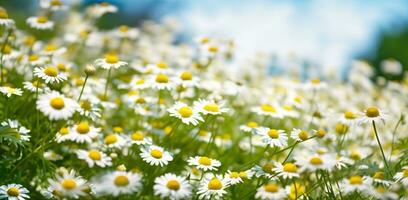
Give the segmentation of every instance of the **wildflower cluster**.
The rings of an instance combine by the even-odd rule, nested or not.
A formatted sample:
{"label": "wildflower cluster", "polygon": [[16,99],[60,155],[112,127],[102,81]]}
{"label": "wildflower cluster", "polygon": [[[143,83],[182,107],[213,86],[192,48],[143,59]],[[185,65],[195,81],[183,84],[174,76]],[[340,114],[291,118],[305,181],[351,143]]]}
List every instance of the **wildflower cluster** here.
{"label": "wildflower cluster", "polygon": [[[61,0],[41,0],[38,15],[27,18],[28,30],[18,29],[6,10],[0,9],[1,42],[0,61],[0,199],[199,199],[359,199],[407,199],[408,177],[408,139],[404,116],[407,112],[408,78],[401,82],[386,82],[376,85],[369,79],[373,69],[361,60],[354,63],[347,82],[342,82],[329,74],[324,81],[316,78],[301,82],[294,77],[272,77],[264,75],[260,57],[247,63],[250,69],[234,67],[234,43],[229,40],[201,36],[192,44],[176,43],[176,23],[169,19],[160,24],[148,21],[137,28],[122,25],[112,30],[99,30],[95,24],[101,16],[119,11],[116,6],[106,3],[94,4],[79,12],[76,5],[66,5]],[[49,37],[38,37],[38,34],[49,33]]]}

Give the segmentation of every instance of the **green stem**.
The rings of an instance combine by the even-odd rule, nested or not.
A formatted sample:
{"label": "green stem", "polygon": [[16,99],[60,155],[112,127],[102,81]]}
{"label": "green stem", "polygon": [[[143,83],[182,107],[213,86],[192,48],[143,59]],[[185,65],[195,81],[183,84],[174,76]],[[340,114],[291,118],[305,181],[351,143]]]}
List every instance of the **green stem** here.
{"label": "green stem", "polygon": [[384,153],[380,140],[378,134],[375,122],[373,119],[372,123],[376,138],[377,141],[381,151],[383,158],[384,163],[386,167],[388,174],[390,173],[389,168],[389,164],[388,166],[387,160]]}
{"label": "green stem", "polygon": [[108,97],[107,96],[108,87],[111,77],[111,73],[112,67],[111,67],[108,72],[108,74],[105,86],[104,94],[104,98]]}
{"label": "green stem", "polygon": [[[87,82],[87,80],[89,76],[87,74],[84,81],[84,82],[82,86],[82,88],[79,96],[77,100],[77,102],[80,102],[81,97],[83,93],[85,86]],[[106,89],[105,90],[106,92]]]}
{"label": "green stem", "polygon": [[12,30],[11,28],[10,30],[9,30],[2,47],[1,49],[0,64],[0,85],[3,85],[3,63],[4,51],[7,45],[10,34],[11,36]]}

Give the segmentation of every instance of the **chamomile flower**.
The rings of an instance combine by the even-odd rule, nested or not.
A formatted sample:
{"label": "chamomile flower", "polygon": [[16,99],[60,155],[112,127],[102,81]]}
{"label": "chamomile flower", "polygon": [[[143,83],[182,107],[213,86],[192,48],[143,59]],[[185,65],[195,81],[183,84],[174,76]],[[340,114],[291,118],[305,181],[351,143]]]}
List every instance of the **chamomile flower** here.
{"label": "chamomile flower", "polygon": [[214,176],[205,179],[201,182],[198,188],[197,194],[198,194],[200,199],[222,199],[223,197],[227,192],[225,189],[229,186],[228,184],[228,180],[224,178],[221,176]]}
{"label": "chamomile flower", "polygon": [[42,30],[52,29],[54,25],[54,22],[50,21],[46,16],[32,16],[34,17],[29,17],[26,21],[27,24],[32,28]]}
{"label": "chamomile flower", "polygon": [[107,53],[104,58],[96,59],[94,63],[96,65],[94,66],[100,67],[104,69],[108,69],[108,70],[112,68],[117,69],[119,68],[127,65],[127,63],[123,61],[120,61],[118,55],[114,53]]}
{"label": "chamomile flower", "polygon": [[34,75],[44,80],[46,84],[47,83],[58,83],[67,80],[67,77],[65,73],[64,72],[60,72],[58,68],[54,66],[48,66],[46,67],[36,67],[34,70]]}
{"label": "chamomile flower", "polygon": [[45,9],[49,9],[53,11],[63,10],[67,8],[67,6],[63,4],[64,3],[60,0],[40,0],[40,7]]}
{"label": "chamomile flower", "polygon": [[128,138],[131,144],[142,145],[151,145],[152,143],[152,141],[150,137],[146,137],[144,133],[141,131],[135,131],[135,132],[131,134]]}
{"label": "chamomile flower", "polygon": [[378,123],[380,122],[385,123],[385,121],[387,118],[387,114],[382,110],[376,107],[369,107],[362,113],[362,117],[360,119],[360,123],[369,123],[373,122]]}
{"label": "chamomile flower", "polygon": [[240,172],[232,171],[228,170],[226,175],[224,176],[228,181],[229,185],[233,185],[238,184],[243,182],[243,178],[241,173],[240,175]]}
{"label": "chamomile flower", "polygon": [[0,24],[1,26],[10,27],[14,25],[14,20],[10,19],[9,18],[7,11],[5,9],[1,8],[0,11]]}
{"label": "chamomile flower", "polygon": [[272,170],[275,172],[281,177],[285,179],[290,179],[295,178],[300,176],[299,174],[299,170],[297,166],[295,164],[291,163],[287,162],[289,163],[282,164],[278,163],[275,164],[275,168]]}
{"label": "chamomile flower", "polygon": [[336,158],[334,155],[328,154],[319,155],[321,154],[307,155],[303,155],[302,153],[301,155],[297,156],[295,160],[297,165],[301,166],[299,170],[302,171],[300,172],[307,171],[314,172],[318,170],[326,170],[330,171],[335,167],[336,163]]}
{"label": "chamomile flower", "polygon": [[259,115],[264,116],[268,116],[274,118],[283,118],[282,112],[280,110],[276,105],[270,104],[260,104],[262,105],[258,106],[252,108],[252,112],[254,112]]}
{"label": "chamomile flower", "polygon": [[77,150],[77,152],[76,153],[79,159],[84,160],[87,162],[88,166],[92,168],[93,167],[96,165],[102,167],[110,166],[112,165],[111,158],[107,156],[104,152],[94,149],[90,149],[92,150]]}
{"label": "chamomile flower", "polygon": [[[56,44],[52,42],[43,46],[41,51],[41,55],[50,56],[55,56],[60,55],[66,52],[67,49],[64,47],[60,47]],[[57,65],[56,67],[58,68]]]}
{"label": "chamomile flower", "polygon": [[261,128],[257,128],[256,133],[260,135],[263,143],[272,147],[279,147],[281,148],[287,145],[287,142],[288,138],[284,130],[280,130],[272,129],[264,127],[259,127]]}
{"label": "chamomile flower", "polygon": [[323,82],[319,79],[317,78],[313,78],[315,79],[311,79],[303,85],[304,89],[309,90],[316,91],[321,90],[327,88],[327,83]]}
{"label": "chamomile flower", "polygon": [[278,177],[275,176],[278,175],[274,172],[275,164],[276,163],[266,163],[261,166],[257,165],[250,169],[250,173],[252,173],[256,177],[260,177],[264,176],[268,178],[269,179],[274,180]]}
{"label": "chamomile flower", "polygon": [[90,7],[89,8],[89,13],[94,16],[97,17],[99,17],[105,14],[110,13],[116,13],[118,10],[119,9],[115,6],[106,2],[102,2],[94,5]]}
{"label": "chamomile flower", "polygon": [[204,115],[219,115],[228,112],[228,108],[224,108],[224,102],[219,102],[217,103],[213,100],[209,100],[199,99],[199,100],[194,102],[194,108],[198,110],[198,112],[202,113]]}
{"label": "chamomile flower", "polygon": [[31,131],[27,129],[27,128],[23,126],[16,120],[9,119],[0,123],[4,127],[8,127],[14,130],[14,134],[15,133],[17,138],[22,141],[29,141],[31,136],[27,134]]}
{"label": "chamomile flower", "polygon": [[198,86],[199,80],[197,77],[193,76],[193,73],[189,71],[183,71],[179,73],[179,75],[178,79],[176,79],[177,84],[182,86],[183,87],[191,87]]}
{"label": "chamomile flower", "polygon": [[348,126],[352,126],[358,123],[359,118],[360,114],[358,112],[350,111],[352,110],[348,110],[343,113],[342,113],[338,116],[336,116],[336,117],[341,124],[344,124]]}
{"label": "chamomile flower", "polygon": [[101,116],[101,109],[99,108],[89,100],[84,100],[80,102],[80,106],[77,110],[81,116],[89,117],[90,119],[95,120],[100,118]]}
{"label": "chamomile flower", "polygon": [[155,166],[161,166],[161,167],[166,165],[170,162],[168,161],[172,161],[173,159],[172,155],[168,152],[163,150],[163,148],[158,146],[152,145],[150,146],[148,146],[141,149],[141,153],[140,154],[143,160],[149,164]]}
{"label": "chamomile flower", "polygon": [[161,73],[159,73],[155,75],[151,75],[149,79],[149,84],[153,89],[162,90],[171,90],[175,88],[175,85],[171,80],[167,74]]}
{"label": "chamomile flower", "polygon": [[290,137],[295,140],[299,142],[304,141],[308,139],[309,139],[309,133],[307,131],[295,128],[294,128],[291,133]]}
{"label": "chamomile flower", "polygon": [[200,156],[194,156],[196,157],[191,157],[187,160],[188,164],[188,165],[196,167],[198,169],[205,171],[217,171],[219,166],[221,166],[221,162],[217,160],[209,158],[210,157]]}
{"label": "chamomile flower", "polygon": [[356,175],[352,176],[351,175],[348,179],[344,179],[340,184],[341,187],[340,187],[345,194],[349,194],[353,192],[359,192],[366,193],[369,191],[371,183],[371,179],[364,179],[363,177]]}
{"label": "chamomile flower", "polygon": [[78,104],[73,100],[62,95],[55,91],[51,91],[50,93],[43,94],[38,97],[37,104],[37,109],[39,110],[45,115],[49,117],[49,119],[54,120],[68,119],[69,118],[74,114],[76,109],[78,108]]}
{"label": "chamomile flower", "polygon": [[191,197],[191,192],[192,188],[190,184],[188,182],[185,177],[177,176],[176,175],[171,173],[167,173],[155,179],[155,184],[153,187],[155,196],[156,195],[163,199],[168,198],[172,200],[186,199],[190,197]]}
{"label": "chamomile flower", "polygon": [[38,91],[38,93],[44,93],[42,92],[47,91],[47,93],[50,89],[43,84],[41,80],[36,80],[32,82],[27,81],[23,82],[23,88],[29,91],[34,93]]}
{"label": "chamomile flower", "polygon": [[70,128],[69,139],[70,140],[79,143],[87,143],[89,144],[93,141],[92,140],[96,138],[100,132],[100,128],[96,128],[93,126],[89,125],[89,123],[87,122],[81,122],[77,124]]}
{"label": "chamomile flower", "polygon": [[77,176],[76,172],[73,170],[69,171],[63,171],[61,172],[62,174],[56,176],[55,179],[48,179],[49,185],[50,183],[49,190],[51,191],[58,196],[62,197],[78,199],[79,198],[86,195],[86,191],[89,187],[86,183],[87,181],[80,176]]}
{"label": "chamomile flower", "polygon": [[136,28],[132,28],[125,25],[122,25],[116,29],[113,33],[113,35],[119,38],[126,39],[136,39],[139,35],[140,33],[138,29]]}
{"label": "chamomile flower", "polygon": [[126,145],[126,141],[123,136],[120,135],[122,134],[109,134],[104,137],[104,145],[108,148],[120,148],[125,146]]}
{"label": "chamomile flower", "polygon": [[266,184],[257,189],[255,196],[256,199],[269,200],[281,200],[286,199],[287,195],[286,189],[281,187],[277,184],[273,183],[269,183],[267,184]]}
{"label": "chamomile flower", "polygon": [[136,173],[129,172],[123,171],[114,171],[106,174],[99,179],[94,183],[95,187],[95,192],[99,194],[107,194],[116,197],[123,194],[131,194],[137,192],[141,189],[142,185],[142,180],[140,175]]}
{"label": "chamomile flower", "polygon": [[1,86],[0,88],[0,92],[5,95],[5,96],[10,97],[13,95],[17,96],[21,96],[23,92],[21,89],[7,86]]}
{"label": "chamomile flower", "polygon": [[167,109],[171,116],[179,118],[182,122],[188,125],[191,124],[195,126],[196,125],[200,122],[198,121],[204,121],[197,109],[192,108],[186,104],[181,102],[176,102],[171,108]]}
{"label": "chamomile flower", "polygon": [[243,125],[240,126],[240,130],[243,130],[241,131],[252,133],[256,133],[258,127],[259,127],[257,122],[251,121],[250,120],[247,124]]}
{"label": "chamomile flower", "polygon": [[402,171],[396,173],[394,177],[394,178],[397,182],[401,182],[405,187],[408,187],[408,166],[404,166],[403,168],[402,166]]}
{"label": "chamomile flower", "polygon": [[370,177],[374,183],[376,183],[386,186],[390,186],[393,182],[394,181],[386,180],[385,175],[385,173],[381,171],[378,171],[374,173],[372,177]]}
{"label": "chamomile flower", "polygon": [[23,200],[28,199],[31,197],[27,194],[30,192],[26,188],[19,184],[14,184],[14,183],[12,184],[4,185],[0,186],[0,199],[13,200]]}

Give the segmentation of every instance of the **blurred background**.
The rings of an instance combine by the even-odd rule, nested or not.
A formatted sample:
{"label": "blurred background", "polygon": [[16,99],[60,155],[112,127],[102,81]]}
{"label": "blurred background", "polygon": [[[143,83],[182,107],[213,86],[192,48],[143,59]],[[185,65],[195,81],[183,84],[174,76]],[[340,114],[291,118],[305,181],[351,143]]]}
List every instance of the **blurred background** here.
{"label": "blurred background", "polygon": [[[402,71],[398,73],[386,73],[388,65],[400,65],[392,60],[398,60],[401,65],[396,67],[407,70],[408,60],[408,0],[289,0],[285,1],[273,0],[207,0],[203,1],[191,0],[105,0],[119,7],[120,13],[104,16],[98,25],[102,28],[111,28],[123,24],[136,26],[146,19],[159,21],[166,17],[172,17],[178,20],[180,24],[180,39],[189,42],[196,36],[202,35],[231,38],[235,40],[237,48],[236,59],[247,59],[261,53],[272,55],[272,68],[271,73],[279,72],[279,68],[285,68],[288,61],[295,58],[302,58],[302,64],[320,70],[328,71],[332,70],[346,75],[354,59],[364,59],[375,67],[377,75],[396,80],[403,78]],[[0,5],[8,10],[10,16],[16,20],[19,27],[24,26],[25,18],[35,14],[38,2],[34,0],[0,0]],[[93,0],[65,0],[66,4],[80,1],[83,6],[103,1]],[[382,62],[386,60],[392,62]]]}

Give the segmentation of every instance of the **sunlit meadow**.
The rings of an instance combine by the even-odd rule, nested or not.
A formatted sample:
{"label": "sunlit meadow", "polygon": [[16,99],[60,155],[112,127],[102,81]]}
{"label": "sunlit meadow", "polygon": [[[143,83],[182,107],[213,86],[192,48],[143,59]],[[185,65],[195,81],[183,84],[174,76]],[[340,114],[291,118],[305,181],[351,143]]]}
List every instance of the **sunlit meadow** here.
{"label": "sunlit meadow", "polygon": [[[95,25],[102,16],[120,12],[116,6],[106,3],[94,4],[82,9],[65,5],[60,0],[41,0],[37,14],[26,19],[28,29],[22,30],[15,24],[12,13],[0,8],[0,73],[0,199],[19,200],[32,199],[271,199],[408,199],[408,129],[405,123],[408,101],[408,78],[398,82],[385,81],[372,82],[373,68],[364,61],[355,61],[346,82],[331,74],[302,81],[294,74],[276,77],[267,75],[261,61],[262,57],[253,57],[246,70],[230,69],[234,58],[235,42],[229,39],[200,36],[193,39],[194,43],[176,43],[175,21],[167,20],[160,23],[146,21],[136,28],[123,25],[110,30],[101,30]],[[388,71],[398,67],[398,62],[389,60]]]}

